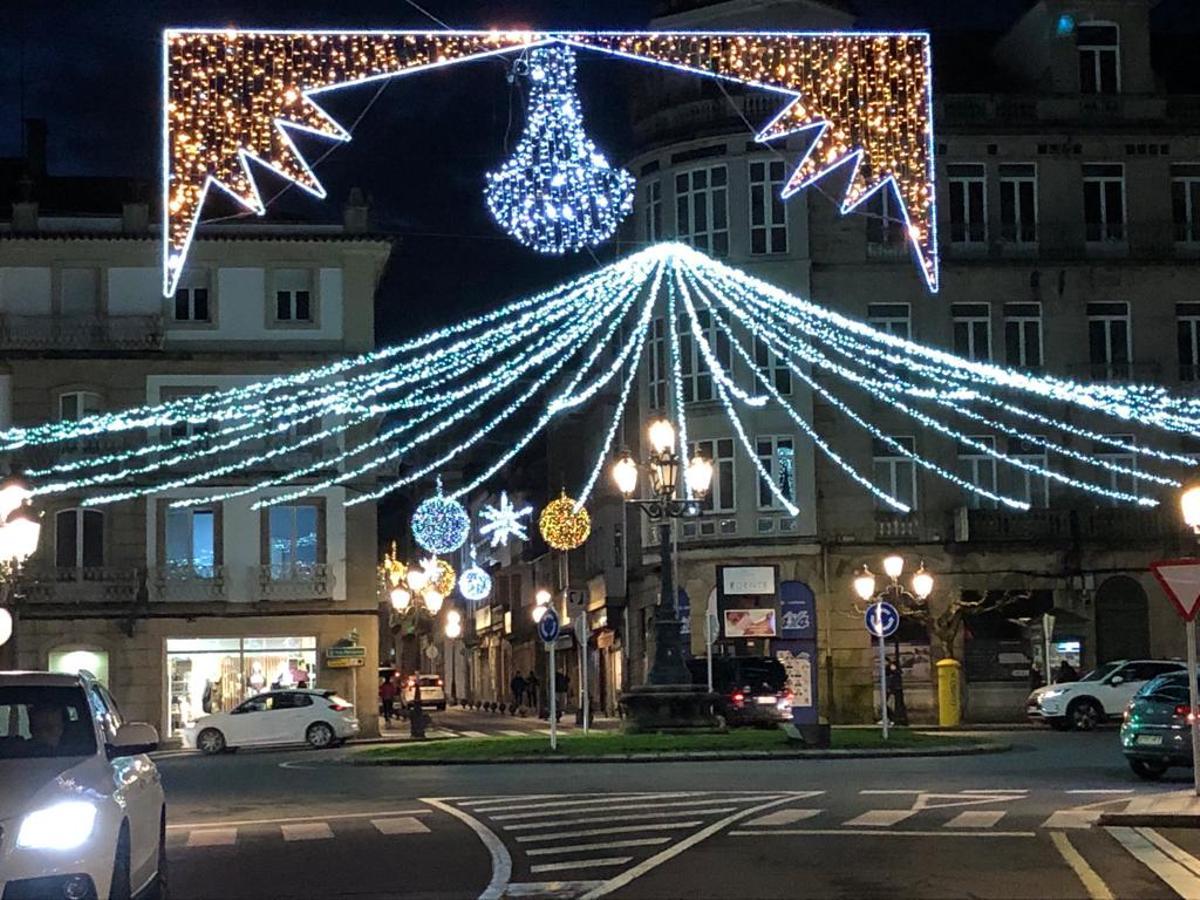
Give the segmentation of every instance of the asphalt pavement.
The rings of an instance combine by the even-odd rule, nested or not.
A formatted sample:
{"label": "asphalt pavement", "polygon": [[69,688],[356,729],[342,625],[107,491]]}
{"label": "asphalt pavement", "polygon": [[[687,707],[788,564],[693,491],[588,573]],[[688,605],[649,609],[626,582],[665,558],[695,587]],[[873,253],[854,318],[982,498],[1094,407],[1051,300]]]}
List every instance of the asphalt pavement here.
{"label": "asphalt pavement", "polygon": [[[1102,826],[1097,819],[1149,795],[1189,787],[1191,770],[1174,770],[1162,783],[1142,783],[1125,766],[1112,729],[1091,734],[1021,731],[1002,735],[1012,752],[969,757],[874,760],[787,760],[539,766],[535,764],[404,768],[349,766],[342,762],[354,748],[246,752],[212,758],[168,753],[158,760],[168,792],[171,877],[173,898],[581,896],[650,897],[947,897],[1013,898],[1200,897],[1200,831]],[[447,730],[484,731],[466,714],[440,721]]]}

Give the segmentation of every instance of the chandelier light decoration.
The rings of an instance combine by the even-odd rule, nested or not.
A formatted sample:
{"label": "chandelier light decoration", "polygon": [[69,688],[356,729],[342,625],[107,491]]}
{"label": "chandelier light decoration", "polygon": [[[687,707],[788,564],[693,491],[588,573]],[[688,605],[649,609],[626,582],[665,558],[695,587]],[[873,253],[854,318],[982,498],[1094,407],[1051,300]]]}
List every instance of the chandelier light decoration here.
{"label": "chandelier light decoration", "polygon": [[576,61],[574,52],[564,45],[555,44],[531,50],[527,59],[530,88],[526,128],[511,157],[498,171],[487,173],[486,201],[493,217],[503,229],[521,243],[542,254],[560,254],[577,251],[608,239],[632,209],[635,178],[623,169],[614,169],[584,132],[580,102],[575,89]]}
{"label": "chandelier light decoration", "polygon": [[[929,39],[928,33],[795,33],[478,31],[370,31],[167,29],[163,43],[164,293],[172,296],[185,264],[209,188],[216,185],[250,212],[266,212],[252,167],[264,166],[319,198],[324,188],[291,139],[296,131],[343,142],[351,135],[318,104],[329,90],[499,54],[528,52],[532,70],[545,73],[532,92],[530,121],[515,156],[493,176],[487,191],[499,221],[522,241],[557,252],[600,239],[625,212],[628,174],[607,167],[584,136],[574,87],[574,52],[606,54],[764,90],[779,96],[779,110],[756,137],[765,142],[803,131],[811,144],[781,192],[786,197],[839,168],[850,167],[842,211],[853,209],[879,189],[894,190],[911,246],[931,290],[938,286]],[[545,168],[546,153],[563,153],[556,167]],[[561,226],[569,208],[579,231]],[[572,183],[575,172],[583,173],[585,184]]]}

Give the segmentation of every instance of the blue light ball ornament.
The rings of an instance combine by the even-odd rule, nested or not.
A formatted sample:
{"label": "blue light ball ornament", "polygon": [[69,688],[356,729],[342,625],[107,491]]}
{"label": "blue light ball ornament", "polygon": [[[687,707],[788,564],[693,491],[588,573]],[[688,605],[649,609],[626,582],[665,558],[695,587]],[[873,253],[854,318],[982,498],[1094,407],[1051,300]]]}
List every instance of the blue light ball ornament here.
{"label": "blue light ball ornament", "polygon": [[470,533],[470,519],[463,505],[457,501],[443,496],[439,487],[438,493],[419,504],[412,518],[411,525],[413,536],[420,547],[434,554],[449,554],[463,546]]}
{"label": "blue light ball ornament", "polygon": [[465,599],[475,602],[481,601],[489,597],[492,589],[492,580],[485,570],[477,565],[473,564],[461,573],[458,584],[460,593]]}

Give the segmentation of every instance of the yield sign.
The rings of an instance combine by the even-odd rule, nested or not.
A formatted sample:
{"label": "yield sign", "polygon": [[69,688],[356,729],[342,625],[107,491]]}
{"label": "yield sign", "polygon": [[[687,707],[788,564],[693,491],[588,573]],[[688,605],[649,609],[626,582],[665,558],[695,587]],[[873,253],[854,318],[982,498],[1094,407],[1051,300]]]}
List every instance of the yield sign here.
{"label": "yield sign", "polygon": [[1192,558],[1164,560],[1151,563],[1150,568],[1184,621],[1191,622],[1200,610],[1200,559]]}

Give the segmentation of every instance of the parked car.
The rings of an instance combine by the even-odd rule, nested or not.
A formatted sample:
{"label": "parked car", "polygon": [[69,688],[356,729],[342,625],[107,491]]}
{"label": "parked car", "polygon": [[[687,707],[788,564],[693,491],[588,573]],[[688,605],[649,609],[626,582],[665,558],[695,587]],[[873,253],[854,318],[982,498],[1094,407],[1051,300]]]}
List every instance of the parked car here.
{"label": "parked car", "polygon": [[[713,689],[718,695],[717,711],[729,726],[746,725],[774,725],[791,720],[792,692],[788,690],[786,672],[782,664],[774,657],[715,657],[713,661]],[[707,686],[707,663],[705,659],[692,659],[687,662],[694,685]]]}
{"label": "parked car", "polygon": [[316,749],[331,747],[357,735],[360,727],[352,705],[332,691],[308,689],[270,691],[254,696],[228,712],[201,717],[195,724],[183,731],[183,746],[198,749],[210,755],[241,747],[306,743]]}
{"label": "parked car", "polygon": [[417,674],[409,676],[404,682],[403,693],[403,700],[405,704],[411,706],[415,699],[417,679],[420,679],[421,699],[422,708],[432,708],[442,711],[446,710],[447,702],[442,678],[435,674]]}
{"label": "parked car", "polygon": [[1145,684],[1135,695],[1125,711],[1120,734],[1122,750],[1133,772],[1147,780],[1159,779],[1170,766],[1192,767],[1192,758],[1190,698],[1186,670],[1161,676]]}
{"label": "parked car", "polygon": [[166,871],[165,839],[166,818],[165,799],[157,767],[145,754],[157,748],[159,738],[154,726],[126,721],[107,689],[86,672],[73,675],[30,672],[0,672],[0,896],[7,898],[165,897]]}
{"label": "parked car", "polygon": [[1026,713],[1031,720],[1044,722],[1059,729],[1091,730],[1103,722],[1119,718],[1134,695],[1145,683],[1165,674],[1183,670],[1184,665],[1181,661],[1163,660],[1120,660],[1101,665],[1074,682],[1060,682],[1035,689],[1026,700]]}

